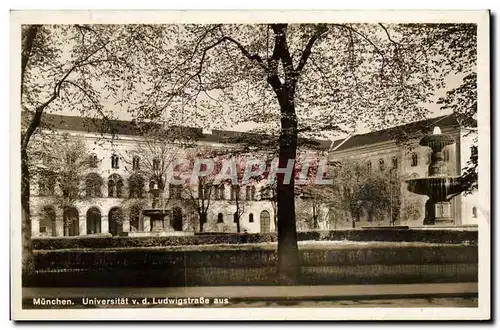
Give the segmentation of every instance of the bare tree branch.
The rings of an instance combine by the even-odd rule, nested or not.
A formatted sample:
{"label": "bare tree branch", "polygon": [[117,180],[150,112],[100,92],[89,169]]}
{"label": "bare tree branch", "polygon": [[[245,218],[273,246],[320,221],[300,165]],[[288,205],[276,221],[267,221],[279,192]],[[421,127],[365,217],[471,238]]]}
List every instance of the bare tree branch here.
{"label": "bare tree branch", "polygon": [[25,72],[27,65],[31,56],[34,42],[39,29],[42,25],[30,25],[28,29],[25,33],[23,37],[22,57],[21,62],[21,95],[23,91]]}
{"label": "bare tree branch", "polygon": [[328,31],[326,24],[319,24],[316,29],[314,34],[312,35],[303,51],[296,70],[297,72],[301,72],[307,61],[311,53],[312,48],[315,43],[322,35]]}

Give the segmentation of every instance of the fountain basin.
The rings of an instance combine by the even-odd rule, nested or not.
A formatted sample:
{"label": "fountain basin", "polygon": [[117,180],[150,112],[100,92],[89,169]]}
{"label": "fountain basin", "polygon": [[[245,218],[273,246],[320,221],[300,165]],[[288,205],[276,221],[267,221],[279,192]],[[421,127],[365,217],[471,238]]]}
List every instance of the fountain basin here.
{"label": "fountain basin", "polygon": [[414,193],[422,195],[426,195],[430,197],[436,201],[445,201],[448,196],[461,192],[461,182],[459,176],[447,176],[445,177],[428,177],[405,180],[408,184],[408,190]]}
{"label": "fountain basin", "polygon": [[442,148],[446,146],[454,143],[454,139],[451,136],[443,134],[434,134],[432,135],[428,135],[423,137],[420,141],[420,145],[425,146],[432,148],[442,149]]}
{"label": "fountain basin", "polygon": [[150,217],[158,218],[163,216],[164,218],[169,212],[168,210],[156,209],[145,209],[141,212],[143,212],[143,215]]}
{"label": "fountain basin", "polygon": [[151,224],[151,231],[154,232],[164,232],[165,230],[165,217],[169,214],[169,210],[159,209],[144,209],[142,214],[150,218]]}

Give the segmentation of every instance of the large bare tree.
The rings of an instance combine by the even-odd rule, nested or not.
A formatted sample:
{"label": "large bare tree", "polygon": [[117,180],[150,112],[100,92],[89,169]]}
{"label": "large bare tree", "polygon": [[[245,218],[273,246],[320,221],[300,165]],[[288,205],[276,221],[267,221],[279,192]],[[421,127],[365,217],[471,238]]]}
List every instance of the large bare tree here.
{"label": "large bare tree", "polygon": [[23,116],[21,135],[21,184],[23,273],[32,271],[31,234],[30,201],[30,161],[29,146],[33,136],[43,128],[50,128],[44,118],[44,114],[65,110],[90,118],[88,122],[97,119],[102,132],[113,133],[114,108],[105,107],[103,100],[111,97],[120,105],[123,100],[131,101],[128,96],[140,80],[130,63],[133,57],[141,53],[130,44],[131,36],[135,34],[132,27],[109,25],[22,25],[21,57],[21,109]]}
{"label": "large bare tree", "polygon": [[[181,121],[194,120],[200,125],[211,126],[253,122],[261,130],[279,135],[278,151],[281,167],[285,167],[289,160],[296,158],[299,135],[314,136],[353,130],[363,123],[370,128],[380,128],[424,118],[427,113],[425,103],[432,99],[436,90],[443,86],[447,68],[441,69],[442,59],[453,53],[452,47],[435,47],[429,40],[438,40],[444,44],[450,42],[432,25],[419,26],[419,32],[413,26],[389,24],[280,24],[226,25],[218,24],[171,26],[158,26],[153,29],[176,32],[175,40],[158,38],[150,47],[151,85],[147,90],[147,99],[137,111],[136,116],[143,118],[159,116]],[[281,174],[277,182],[278,228],[278,260],[279,276],[283,283],[295,283],[299,277],[300,268],[298,254],[295,215],[294,179],[285,185]],[[464,27],[456,23],[453,28],[460,30]]]}

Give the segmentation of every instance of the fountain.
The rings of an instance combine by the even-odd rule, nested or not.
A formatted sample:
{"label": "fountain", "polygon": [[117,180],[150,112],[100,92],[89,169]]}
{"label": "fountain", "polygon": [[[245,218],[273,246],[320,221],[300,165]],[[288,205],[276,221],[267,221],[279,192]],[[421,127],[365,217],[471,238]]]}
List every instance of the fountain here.
{"label": "fountain", "polygon": [[425,217],[423,223],[425,225],[435,225],[436,223],[445,224],[452,224],[453,220],[451,216],[451,207],[450,200],[453,196],[461,191],[461,184],[459,176],[449,176],[443,154],[443,148],[454,143],[454,139],[448,135],[442,134],[439,127],[435,127],[432,135],[426,135],[420,141],[420,145],[429,147],[432,151],[431,156],[431,160],[428,169],[428,176],[423,178],[419,178],[407,180],[408,186],[408,190],[417,194],[430,196],[425,205]]}
{"label": "fountain", "polygon": [[[155,183],[150,191],[153,197],[152,202],[152,207],[149,209],[145,209],[142,211],[143,215],[150,218],[151,232],[155,233],[156,236],[189,236],[194,235],[194,231],[183,231],[182,226],[183,225],[182,218],[176,220],[176,214],[175,210],[180,208],[174,208],[173,211],[169,209],[166,209],[160,205],[160,194],[163,189],[159,189],[157,183]],[[131,236],[150,236],[150,232],[144,232],[142,233],[136,233]]]}
{"label": "fountain", "polygon": [[160,190],[156,182],[153,187],[150,191],[153,197],[152,202],[152,209],[143,209],[143,215],[144,215],[150,218],[151,226],[151,231],[158,233],[165,232],[165,218],[170,212],[170,211],[159,207],[160,197]]}

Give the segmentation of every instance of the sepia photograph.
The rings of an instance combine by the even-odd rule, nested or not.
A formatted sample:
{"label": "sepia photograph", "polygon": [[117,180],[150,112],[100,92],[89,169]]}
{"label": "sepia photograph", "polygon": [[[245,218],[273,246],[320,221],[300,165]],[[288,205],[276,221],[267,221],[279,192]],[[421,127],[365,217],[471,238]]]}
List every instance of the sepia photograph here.
{"label": "sepia photograph", "polygon": [[490,319],[490,13],[486,11],[19,11],[11,11],[11,140],[10,181],[11,318],[15,320],[484,320]]}

